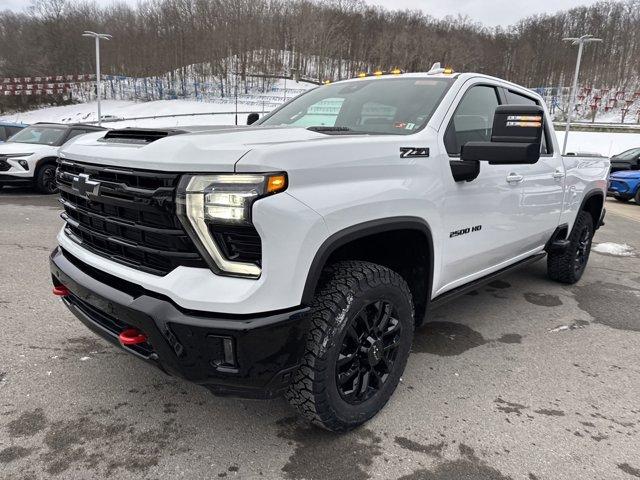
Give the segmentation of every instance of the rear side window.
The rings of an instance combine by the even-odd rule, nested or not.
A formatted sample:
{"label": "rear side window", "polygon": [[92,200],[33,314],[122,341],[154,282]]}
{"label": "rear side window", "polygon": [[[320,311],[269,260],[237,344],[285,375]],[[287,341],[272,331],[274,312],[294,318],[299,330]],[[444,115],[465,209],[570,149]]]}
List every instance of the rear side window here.
{"label": "rear side window", "polygon": [[494,87],[479,85],[469,89],[460,102],[445,132],[444,141],[446,149],[449,155],[459,155],[464,144],[470,141],[490,141],[495,110],[499,104],[497,92]]}
{"label": "rear side window", "polygon": [[[532,98],[510,90],[506,90],[506,97],[508,104],[519,105],[539,105],[538,101]],[[548,137],[549,135],[549,128],[545,124],[545,131],[542,139],[541,148],[541,154],[549,154],[553,152],[552,146],[553,144]]]}
{"label": "rear side window", "polygon": [[3,141],[7,139],[9,135],[6,128],[2,126],[0,126],[0,141]]}

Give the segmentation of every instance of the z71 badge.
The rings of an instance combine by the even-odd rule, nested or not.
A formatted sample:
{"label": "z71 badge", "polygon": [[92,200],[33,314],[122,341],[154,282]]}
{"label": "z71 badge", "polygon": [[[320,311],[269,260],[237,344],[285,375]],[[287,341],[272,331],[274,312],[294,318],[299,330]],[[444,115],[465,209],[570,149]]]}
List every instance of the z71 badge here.
{"label": "z71 badge", "polygon": [[423,147],[400,147],[400,158],[423,157],[429,157],[429,148]]}
{"label": "z71 badge", "polygon": [[456,237],[458,236],[467,234],[473,232],[479,231],[482,229],[482,225],[478,225],[473,227],[469,227],[462,229],[450,232],[450,238]]}

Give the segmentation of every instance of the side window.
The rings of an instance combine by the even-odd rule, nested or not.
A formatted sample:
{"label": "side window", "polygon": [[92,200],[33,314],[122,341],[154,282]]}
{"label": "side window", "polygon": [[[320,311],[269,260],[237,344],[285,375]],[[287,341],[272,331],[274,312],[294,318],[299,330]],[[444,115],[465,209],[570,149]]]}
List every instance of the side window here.
{"label": "side window", "polygon": [[473,87],[467,91],[458,106],[445,132],[444,141],[446,149],[449,155],[459,155],[464,144],[470,141],[490,141],[495,110],[499,103],[496,88],[482,85]]}
{"label": "side window", "polygon": [[[539,105],[538,101],[534,99],[518,93],[508,90],[506,92],[506,99],[509,104],[520,105]],[[542,139],[541,150],[541,154],[549,154],[553,152],[552,143],[548,138],[549,132],[548,128],[549,127],[545,126],[545,131]]]}
{"label": "side window", "polygon": [[7,130],[4,126],[0,126],[0,140],[3,141],[7,139],[10,135],[9,135]]}

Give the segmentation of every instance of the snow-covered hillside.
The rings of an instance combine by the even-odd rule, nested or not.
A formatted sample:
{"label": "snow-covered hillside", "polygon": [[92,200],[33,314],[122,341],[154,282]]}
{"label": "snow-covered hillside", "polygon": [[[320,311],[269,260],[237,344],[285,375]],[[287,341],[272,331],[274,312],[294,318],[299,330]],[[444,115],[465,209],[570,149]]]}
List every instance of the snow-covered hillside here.
{"label": "snow-covered hillside", "polygon": [[[170,127],[183,125],[230,125],[235,123],[235,105],[226,103],[213,103],[183,100],[163,100],[148,102],[141,102],[110,100],[102,101],[102,118],[129,118],[177,115],[187,115],[183,116],[126,121],[106,122],[103,125],[109,128],[139,127]],[[31,124],[37,122],[78,123],[87,122],[93,122],[97,121],[96,102],[90,102],[81,104],[46,108],[2,116],[0,120]],[[262,109],[252,105],[238,103],[238,112],[255,112],[262,113]],[[238,115],[238,124],[246,124],[247,113]],[[216,113],[211,115],[190,115],[188,114]]]}
{"label": "snow-covered hillside", "polygon": [[[176,115],[183,115],[179,117],[163,118],[121,122],[108,122],[104,125],[112,128],[133,127],[152,127],[190,125],[235,124],[235,98],[230,96],[206,99],[181,99],[146,101],[124,100],[102,100],[102,116],[111,119],[118,118],[127,119],[131,118]],[[259,88],[239,93],[237,110],[241,112],[256,112],[262,114],[270,111],[284,102],[316,86],[310,82],[279,79],[273,80],[263,91]],[[31,124],[44,121],[65,123],[84,122],[93,122],[97,120],[96,103],[91,101],[67,106],[43,108],[42,109],[3,115],[0,119]],[[245,124],[247,113],[238,116],[238,124]],[[184,115],[211,113],[211,115]]]}

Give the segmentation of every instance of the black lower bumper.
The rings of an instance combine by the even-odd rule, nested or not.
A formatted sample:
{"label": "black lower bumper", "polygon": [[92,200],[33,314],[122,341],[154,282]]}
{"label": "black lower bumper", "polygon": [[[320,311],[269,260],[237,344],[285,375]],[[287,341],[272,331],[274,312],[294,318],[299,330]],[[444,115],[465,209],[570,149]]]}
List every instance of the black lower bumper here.
{"label": "black lower bumper", "polygon": [[7,174],[0,174],[0,186],[8,185],[28,185],[33,183],[33,178],[19,177]]}
{"label": "black lower bumper", "polygon": [[[170,300],[126,281],[101,272],[85,264],[62,249],[58,248],[51,253],[50,262],[54,285],[64,285],[71,293],[62,300],[75,316],[94,332],[131,353],[159,367],[165,372],[205,386],[217,394],[257,398],[270,398],[282,394],[290,382],[293,373],[302,358],[308,322],[305,308],[260,315],[219,315],[207,312],[185,311]],[[147,343],[131,346],[122,346],[117,338],[120,332],[131,327],[139,329],[148,337]],[[229,344],[233,348],[230,359]]]}

